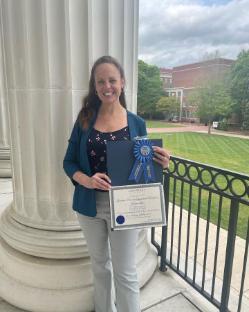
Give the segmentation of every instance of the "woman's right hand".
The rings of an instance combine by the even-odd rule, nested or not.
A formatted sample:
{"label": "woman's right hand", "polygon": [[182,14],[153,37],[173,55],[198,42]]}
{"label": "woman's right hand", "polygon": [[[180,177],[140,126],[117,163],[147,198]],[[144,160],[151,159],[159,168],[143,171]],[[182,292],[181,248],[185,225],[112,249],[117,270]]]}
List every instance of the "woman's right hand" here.
{"label": "woman's right hand", "polygon": [[97,173],[90,177],[87,178],[89,178],[85,186],[88,188],[93,189],[97,189],[107,191],[110,189],[111,185],[111,181],[109,177],[106,174],[102,173]]}

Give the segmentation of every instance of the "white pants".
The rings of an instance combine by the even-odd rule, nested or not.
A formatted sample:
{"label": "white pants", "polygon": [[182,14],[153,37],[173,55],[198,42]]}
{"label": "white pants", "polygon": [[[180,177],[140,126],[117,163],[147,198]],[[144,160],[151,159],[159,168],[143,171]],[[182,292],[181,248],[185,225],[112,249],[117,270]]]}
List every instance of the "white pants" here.
{"label": "white pants", "polygon": [[[78,219],[88,245],[88,250],[90,255],[94,279],[95,297],[95,312],[140,312],[139,297],[139,287],[136,269],[136,246],[138,231],[134,230],[111,231],[110,226],[110,218],[109,195],[105,192],[96,192],[97,217],[88,217],[77,213]],[[112,269],[113,271],[114,281],[116,296],[116,308],[114,302],[114,297],[112,289]]]}

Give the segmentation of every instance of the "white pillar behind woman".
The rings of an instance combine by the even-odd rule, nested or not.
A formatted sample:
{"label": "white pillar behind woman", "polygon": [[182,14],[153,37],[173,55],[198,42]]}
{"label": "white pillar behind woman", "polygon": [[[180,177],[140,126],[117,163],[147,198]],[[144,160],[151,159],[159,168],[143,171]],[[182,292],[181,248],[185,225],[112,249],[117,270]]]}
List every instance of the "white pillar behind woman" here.
{"label": "white pillar behind woman", "polygon": [[[21,308],[32,311],[74,312],[91,311],[93,304],[92,275],[86,243],[71,207],[72,189],[70,183],[65,177],[62,167],[62,162],[68,139],[73,123],[81,105],[81,101],[88,87],[89,71],[95,59],[102,55],[110,54],[117,58],[125,68],[127,82],[126,89],[128,107],[131,111],[136,112],[137,70],[138,0],[94,0],[84,1],[78,0],[28,1],[0,0],[4,53],[6,61],[7,87],[10,115],[11,139],[13,157],[14,187],[14,201],[11,206],[7,207],[0,220],[0,297]],[[151,248],[145,231],[141,231],[139,236],[137,261],[139,278],[141,286],[151,277],[157,262],[155,252]]]}

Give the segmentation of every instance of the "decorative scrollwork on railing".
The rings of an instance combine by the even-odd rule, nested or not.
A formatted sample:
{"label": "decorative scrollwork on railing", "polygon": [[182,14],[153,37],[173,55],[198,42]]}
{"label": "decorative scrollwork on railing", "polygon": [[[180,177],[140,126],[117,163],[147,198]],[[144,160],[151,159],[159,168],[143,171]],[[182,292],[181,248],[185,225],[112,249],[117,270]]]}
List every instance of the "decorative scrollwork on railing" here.
{"label": "decorative scrollwork on railing", "polygon": [[192,161],[177,157],[172,156],[170,160],[170,165],[165,173],[176,178],[197,186],[207,189],[220,194],[226,195],[229,197],[234,197],[239,200],[245,203],[249,203],[249,176],[231,171],[222,169],[215,167]]}

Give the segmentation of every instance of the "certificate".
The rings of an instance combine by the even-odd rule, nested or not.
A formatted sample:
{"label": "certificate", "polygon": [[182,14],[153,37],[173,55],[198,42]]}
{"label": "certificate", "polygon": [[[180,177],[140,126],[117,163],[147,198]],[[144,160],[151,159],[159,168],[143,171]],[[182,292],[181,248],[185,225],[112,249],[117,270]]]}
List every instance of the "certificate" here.
{"label": "certificate", "polygon": [[161,183],[151,183],[149,184],[142,184],[119,186],[115,186],[110,189],[109,192],[111,215],[111,226],[112,230],[118,230],[139,228],[152,227],[166,225],[165,204],[164,200],[163,187]]}

